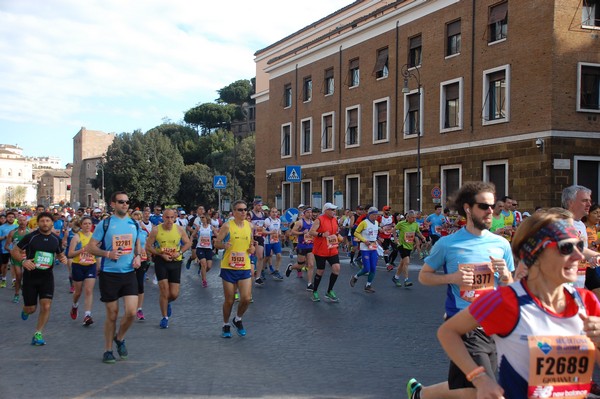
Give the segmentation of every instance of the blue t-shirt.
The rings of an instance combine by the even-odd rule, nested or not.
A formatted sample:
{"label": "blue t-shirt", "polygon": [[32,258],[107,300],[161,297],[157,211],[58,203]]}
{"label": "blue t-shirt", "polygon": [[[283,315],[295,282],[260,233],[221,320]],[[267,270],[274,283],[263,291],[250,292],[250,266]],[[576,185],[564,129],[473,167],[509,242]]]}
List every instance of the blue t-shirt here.
{"label": "blue t-shirt", "polygon": [[430,227],[430,233],[434,235],[441,236],[440,232],[436,230],[436,227],[440,227],[444,225],[446,223],[446,219],[444,215],[442,214],[438,215],[434,213],[434,214],[429,215],[426,220],[427,222],[431,224]]}
{"label": "blue t-shirt", "polygon": [[[113,248],[113,241],[125,254],[121,255],[118,260],[114,260],[103,257],[101,264],[102,271],[114,273],[126,273],[134,271],[133,262],[135,254],[135,245],[138,238],[138,229],[135,221],[128,216],[122,219],[114,215],[110,217],[110,222],[102,244],[103,249],[110,251],[118,248]],[[94,231],[92,238],[100,242],[104,233],[104,222],[100,222]]]}
{"label": "blue t-shirt", "polygon": [[164,222],[163,221],[162,215],[151,214],[149,218],[149,221],[155,226],[160,224]]}
{"label": "blue t-shirt", "polygon": [[[458,271],[459,264],[490,262],[490,257],[504,259],[509,270],[514,272],[514,263],[509,241],[484,229],[482,236],[476,236],[468,232],[464,227],[456,233],[443,237],[432,247],[431,254],[425,258],[425,263],[437,271],[442,271],[446,274],[451,274]],[[449,283],[445,307],[447,316],[450,317],[467,307],[471,304],[460,297],[460,286]],[[497,287],[499,275],[495,272],[495,284]]]}
{"label": "blue t-shirt", "polygon": [[64,226],[64,221],[60,219],[53,221],[53,225],[54,229],[59,231],[59,238],[62,239],[64,238],[64,230],[63,232]]}
{"label": "blue t-shirt", "polygon": [[[6,223],[0,226],[0,236],[5,236],[7,237],[11,231],[17,229],[19,225],[10,224]],[[6,254],[10,252],[5,249],[6,238],[0,241],[1,249],[1,254]]]}

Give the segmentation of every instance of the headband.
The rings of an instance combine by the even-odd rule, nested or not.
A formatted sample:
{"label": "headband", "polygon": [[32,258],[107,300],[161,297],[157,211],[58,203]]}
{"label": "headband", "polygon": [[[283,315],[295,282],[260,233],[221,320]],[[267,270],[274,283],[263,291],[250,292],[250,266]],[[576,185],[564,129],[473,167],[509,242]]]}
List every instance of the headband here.
{"label": "headband", "polygon": [[519,248],[519,257],[525,264],[528,267],[532,266],[543,251],[551,242],[558,242],[567,239],[579,238],[578,232],[573,225],[566,220],[558,220],[543,227],[534,235],[525,241]]}

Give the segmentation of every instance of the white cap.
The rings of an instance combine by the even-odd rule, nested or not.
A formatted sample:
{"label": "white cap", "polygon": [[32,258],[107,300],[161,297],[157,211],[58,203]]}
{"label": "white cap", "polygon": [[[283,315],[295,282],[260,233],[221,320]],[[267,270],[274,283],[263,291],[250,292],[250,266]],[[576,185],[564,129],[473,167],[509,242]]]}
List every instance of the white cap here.
{"label": "white cap", "polygon": [[328,202],[329,203],[325,203],[323,207],[323,211],[330,209],[335,210],[338,208],[338,207],[333,204]]}
{"label": "white cap", "polygon": [[180,215],[185,215],[186,213],[186,212],[182,210],[182,211],[179,212]]}
{"label": "white cap", "polygon": [[528,212],[525,212],[521,215],[524,217],[529,217],[532,215]]}
{"label": "white cap", "polygon": [[302,208],[306,207],[306,205],[301,203],[301,204],[298,205],[297,208]]}
{"label": "white cap", "polygon": [[102,210],[99,208],[95,208],[97,209],[94,209],[93,213],[102,213]]}
{"label": "white cap", "polygon": [[375,214],[379,213],[378,209],[375,207],[370,207],[368,210],[368,215]]}

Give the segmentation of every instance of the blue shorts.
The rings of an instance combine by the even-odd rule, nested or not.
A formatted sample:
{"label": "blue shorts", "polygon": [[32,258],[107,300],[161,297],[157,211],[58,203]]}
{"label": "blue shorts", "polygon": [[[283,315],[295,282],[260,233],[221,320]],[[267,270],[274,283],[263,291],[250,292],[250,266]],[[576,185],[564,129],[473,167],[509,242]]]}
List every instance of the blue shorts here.
{"label": "blue shorts", "polygon": [[95,279],[97,274],[97,270],[96,263],[89,265],[85,266],[77,263],[72,263],[72,279],[77,282],[83,281],[86,279]]}
{"label": "blue shorts", "polygon": [[233,284],[235,284],[239,281],[251,278],[251,270],[239,270],[225,269],[221,269],[220,276],[223,280]]}
{"label": "blue shorts", "polygon": [[265,256],[267,257],[271,255],[271,251],[272,252],[275,254],[279,254],[282,252],[281,243],[279,242],[275,242],[277,243],[267,244],[265,246]]}

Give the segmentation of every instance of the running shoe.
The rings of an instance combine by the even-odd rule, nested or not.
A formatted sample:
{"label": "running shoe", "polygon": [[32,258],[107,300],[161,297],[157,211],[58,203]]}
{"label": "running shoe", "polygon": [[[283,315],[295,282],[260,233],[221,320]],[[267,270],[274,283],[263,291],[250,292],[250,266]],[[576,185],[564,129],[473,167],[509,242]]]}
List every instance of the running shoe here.
{"label": "running shoe", "polygon": [[114,356],[112,351],[105,351],[103,355],[103,363],[109,364],[113,364],[116,363],[116,360]]}
{"label": "running shoe", "polygon": [[338,298],[333,290],[331,290],[326,293],[326,298],[328,298],[331,302],[335,302],[335,303],[339,302],[339,298]]}
{"label": "running shoe", "polygon": [[22,320],[27,320],[29,316],[30,315],[23,310],[21,313],[21,316]]}
{"label": "running shoe", "polygon": [[12,280],[12,288],[14,288],[16,284],[16,280],[14,277]]}
{"label": "running shoe", "polygon": [[208,286],[208,284],[206,280],[203,280],[202,282],[202,286],[203,288],[207,288]]}
{"label": "running shoe", "polygon": [[94,323],[93,319],[92,319],[91,315],[86,315],[83,320],[83,324],[82,325],[86,327],[89,326]]}
{"label": "running shoe", "polygon": [[234,300],[235,302],[239,302],[240,298],[239,293],[236,292],[234,295]]}
{"label": "running shoe", "polygon": [[402,281],[400,279],[396,278],[395,274],[392,278],[392,280],[397,287],[401,287],[402,285]]}
{"label": "running shoe", "polygon": [[231,338],[232,336],[230,329],[230,325],[225,325],[224,327],[223,325],[221,336],[223,338]]}
{"label": "running shoe", "polygon": [[164,316],[161,320],[159,325],[161,329],[167,329],[168,327],[168,319],[165,317]]}
{"label": "running shoe", "polygon": [[370,293],[375,293],[375,291],[372,287],[371,285],[366,285],[364,289],[365,292]]}
{"label": "running shoe", "polygon": [[45,340],[44,340],[41,332],[36,332],[32,338],[31,345],[37,346],[41,346],[46,344]]}
{"label": "running shoe", "polygon": [[359,279],[355,276],[352,276],[350,280],[350,286],[353,287],[354,287],[356,283],[358,280]]}
{"label": "running shoe", "polygon": [[70,316],[72,320],[76,320],[78,316],[78,308],[74,307],[73,306],[70,312]]}
{"label": "running shoe", "polygon": [[404,287],[409,287],[413,286],[413,284],[408,278],[404,280]]}
{"label": "running shoe", "polygon": [[138,309],[136,313],[137,320],[142,321],[146,320],[145,319],[144,314],[142,310],[143,309]]}
{"label": "running shoe", "polygon": [[420,393],[422,389],[422,385],[415,379],[413,378],[408,381],[406,388],[408,399],[420,399]]}
{"label": "running shoe", "polygon": [[13,298],[13,303],[18,304],[20,299],[19,295],[17,294],[15,294]]}
{"label": "running shoe", "polygon": [[308,291],[312,291],[310,292],[314,291],[314,287],[312,283],[309,283],[307,286],[306,290]]}
{"label": "running shoe", "polygon": [[125,339],[121,340],[122,341],[117,340],[116,335],[113,339],[117,346],[117,351],[121,359],[125,360],[128,356],[128,351],[125,344]]}
{"label": "running shoe", "polygon": [[237,333],[240,337],[242,337],[246,336],[246,331],[244,327],[243,326],[241,318],[239,321],[235,321],[235,319],[234,318],[233,324],[236,329]]}
{"label": "running shoe", "polygon": [[156,275],[153,277],[153,284],[156,285],[158,284],[158,281]]}
{"label": "running shoe", "polygon": [[255,285],[258,286],[263,286],[265,284],[263,279],[260,277],[255,280]]}
{"label": "running shoe", "polygon": [[74,287],[75,286],[70,286],[69,292],[72,294],[73,294],[75,290]]}
{"label": "running shoe", "polygon": [[172,308],[170,303],[168,303],[167,308],[167,317],[171,317],[172,312]]}
{"label": "running shoe", "polygon": [[312,301],[315,302],[320,302],[320,298],[318,293],[317,291],[313,291],[312,296]]}
{"label": "running shoe", "polygon": [[294,266],[290,263],[289,263],[286,268],[286,269],[285,273],[286,277],[289,277],[292,271],[292,266]]}
{"label": "running shoe", "polygon": [[356,263],[354,261],[350,261],[350,266],[356,267]]}
{"label": "running shoe", "polygon": [[297,278],[303,278],[303,276],[302,271],[298,270],[300,271],[297,271]]}
{"label": "running shoe", "polygon": [[266,280],[266,273],[264,269],[261,272],[260,277],[263,281]]}
{"label": "running shoe", "polygon": [[1,280],[0,283],[0,288],[6,288],[7,284],[6,286],[6,280]]}
{"label": "running shoe", "polygon": [[191,257],[187,260],[186,265],[187,266],[185,266],[188,271],[190,269],[192,260]]}
{"label": "running shoe", "polygon": [[269,270],[272,275],[275,271],[272,265],[269,265]]}
{"label": "running shoe", "polygon": [[280,272],[276,270],[271,274],[272,278],[276,281],[281,281],[283,280],[283,276],[280,273]]}
{"label": "running shoe", "polygon": [[389,272],[393,270],[394,268],[395,267],[391,264],[387,264],[386,266],[386,270]]}

